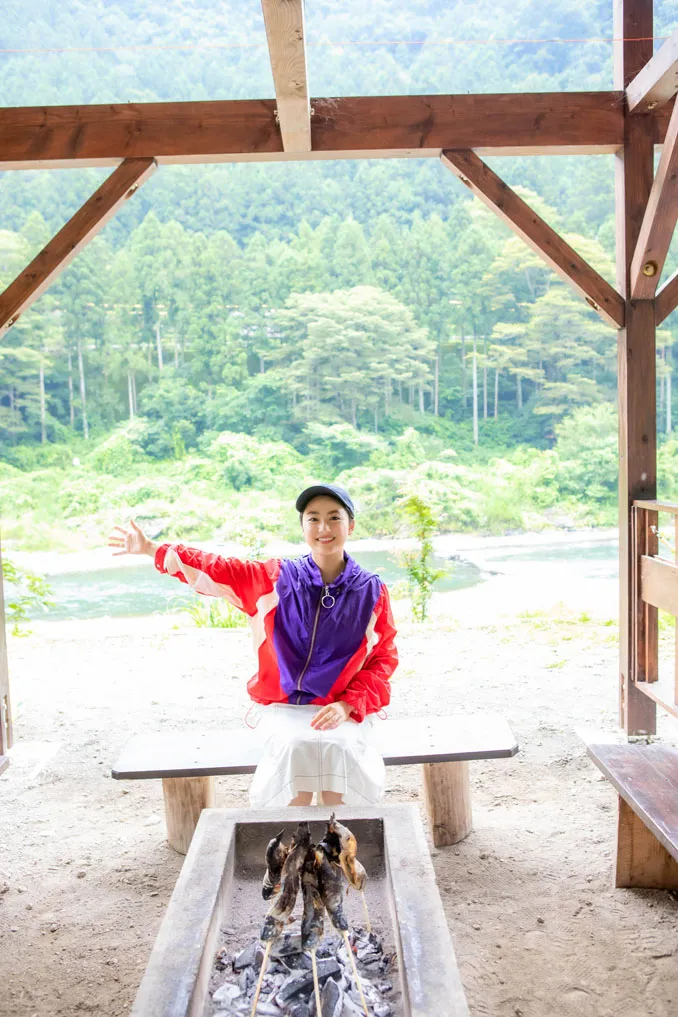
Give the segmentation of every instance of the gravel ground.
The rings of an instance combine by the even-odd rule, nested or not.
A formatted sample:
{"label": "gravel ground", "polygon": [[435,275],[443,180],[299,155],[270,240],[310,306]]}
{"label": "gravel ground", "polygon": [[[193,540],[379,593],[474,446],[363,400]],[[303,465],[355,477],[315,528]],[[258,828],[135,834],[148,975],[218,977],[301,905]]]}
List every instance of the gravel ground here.
{"label": "gravel ground", "polygon": [[[608,622],[610,595],[587,598],[601,606],[597,618],[557,603],[551,584],[513,598],[500,579],[473,590],[438,597],[431,622],[417,626],[406,620],[406,604],[399,602],[401,665],[393,684],[392,716],[494,711],[506,715],[522,747],[515,759],[471,763],[475,830],[462,844],[432,852],[439,887],[473,1017],[675,1017],[678,994],[678,925],[675,898],[667,892],[616,890],[612,887],[616,794],[586,758],[577,731],[584,727],[613,730],[616,724],[617,629]],[[244,684],[253,667],[248,631],[191,629],[169,617],[41,624],[29,638],[9,640],[16,743],[11,767],[0,779],[0,1017],[60,1017],[90,1013],[105,1017],[128,1013],[183,859],[166,845],[160,782],[113,782],[111,765],[130,734],[141,731],[241,726],[248,708]],[[387,802],[422,802],[418,767],[389,769]],[[246,807],[249,777],[217,778],[218,806]],[[675,741],[678,729],[668,718],[659,727],[663,739]]]}

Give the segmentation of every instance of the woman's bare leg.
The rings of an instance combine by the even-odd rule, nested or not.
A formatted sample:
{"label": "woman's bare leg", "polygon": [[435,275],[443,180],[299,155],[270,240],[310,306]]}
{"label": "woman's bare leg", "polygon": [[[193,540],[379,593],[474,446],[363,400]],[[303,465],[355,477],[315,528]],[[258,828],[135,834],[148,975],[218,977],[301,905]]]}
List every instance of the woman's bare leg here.
{"label": "woman's bare leg", "polygon": [[343,796],[338,793],[327,791],[322,791],[318,793],[318,804],[330,806],[343,804]]}
{"label": "woman's bare leg", "polygon": [[296,797],[289,802],[289,806],[310,806],[312,802],[313,792],[299,792]]}

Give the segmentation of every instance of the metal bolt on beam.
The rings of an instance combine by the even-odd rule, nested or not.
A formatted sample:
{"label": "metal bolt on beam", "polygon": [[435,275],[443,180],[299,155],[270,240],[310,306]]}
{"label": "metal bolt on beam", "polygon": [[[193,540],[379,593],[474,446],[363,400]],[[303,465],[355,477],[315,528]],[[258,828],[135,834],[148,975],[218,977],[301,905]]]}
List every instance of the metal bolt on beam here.
{"label": "metal bolt on beam", "polygon": [[647,261],[643,266],[642,271],[645,276],[649,277],[653,277],[657,274],[658,270],[658,264],[654,261]]}

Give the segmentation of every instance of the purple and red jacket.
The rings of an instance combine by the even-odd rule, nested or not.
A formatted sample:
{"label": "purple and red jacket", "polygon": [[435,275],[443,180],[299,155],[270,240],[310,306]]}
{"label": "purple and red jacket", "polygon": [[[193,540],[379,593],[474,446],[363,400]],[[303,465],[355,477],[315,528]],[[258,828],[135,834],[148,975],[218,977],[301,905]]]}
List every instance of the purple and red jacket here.
{"label": "purple and red jacket", "polygon": [[258,703],[325,704],[340,700],[351,705],[351,717],[358,722],[390,703],[390,678],[398,663],[394,639],[396,634],[387,589],[378,576],[365,570],[347,554],[345,569],[330,586],[325,585],[318,567],[309,554],[297,559],[273,559],[263,562],[227,558],[179,544],[162,544],[156,552],[154,567],[190,585],[197,593],[224,598],[249,616],[259,670],[248,682],[249,696]]}

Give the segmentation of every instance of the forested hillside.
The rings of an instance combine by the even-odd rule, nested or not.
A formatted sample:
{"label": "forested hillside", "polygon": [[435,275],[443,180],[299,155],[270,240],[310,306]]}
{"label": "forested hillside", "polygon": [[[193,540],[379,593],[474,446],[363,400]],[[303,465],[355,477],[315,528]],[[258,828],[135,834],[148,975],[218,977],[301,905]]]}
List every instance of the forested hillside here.
{"label": "forested hillside", "polygon": [[[261,443],[277,442],[305,460],[308,475],[387,464],[403,433],[423,435],[418,460],[437,460],[444,449],[480,465],[519,446],[548,449],[561,433],[586,435],[585,414],[615,403],[616,336],[433,159],[162,168],[7,335],[0,350],[0,459],[23,471],[51,464],[56,468],[110,446],[110,430],[125,425],[130,461],[163,462],[212,455],[221,434],[245,433]],[[480,0],[474,4],[424,0],[322,3],[307,3],[309,77],[314,95],[598,89],[612,87],[612,2]],[[29,0],[4,6],[0,35],[0,104],[13,105],[263,97],[274,94],[259,2],[83,3]],[[494,159],[502,174],[610,280],[614,280],[613,158]],[[94,188],[106,170],[0,173],[0,286],[9,281]],[[660,431],[673,431],[672,347],[676,336],[670,320],[658,336]],[[678,0],[657,4],[657,36],[674,26]],[[237,466],[218,475],[230,491],[253,484]],[[607,478],[599,500],[612,507],[614,480]],[[12,515],[20,509],[14,494],[2,507]],[[576,410],[577,425],[560,424]]]}

